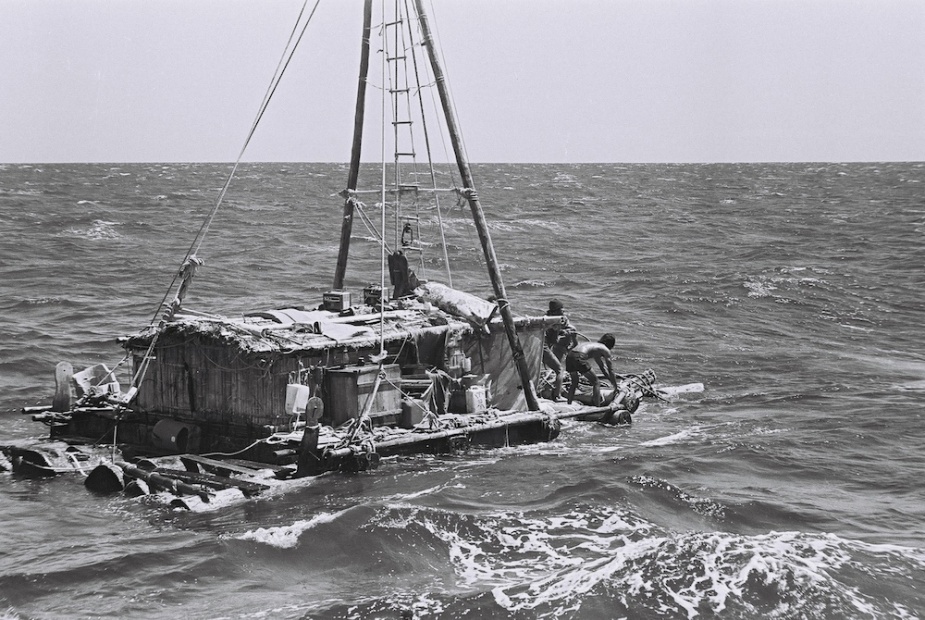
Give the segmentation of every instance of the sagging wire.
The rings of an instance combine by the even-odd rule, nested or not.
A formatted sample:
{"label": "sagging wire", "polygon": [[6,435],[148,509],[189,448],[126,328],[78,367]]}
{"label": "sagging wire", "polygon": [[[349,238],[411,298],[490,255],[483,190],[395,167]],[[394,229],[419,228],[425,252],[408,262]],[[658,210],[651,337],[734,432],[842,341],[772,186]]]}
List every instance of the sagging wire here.
{"label": "sagging wire", "polygon": [[355,207],[355,211],[360,214],[360,218],[369,233],[373,236],[375,241],[385,247],[386,252],[391,252],[387,242],[383,235],[376,229],[372,221],[364,210],[365,204],[357,201]]}
{"label": "sagging wire", "polygon": [[[228,176],[220,191],[217,201],[209,215],[203,223],[186,253],[183,263],[197,254],[220,207],[221,206],[246,150],[258,127],[280,82],[321,1],[317,0],[296,39],[299,28],[309,0],[305,0],[303,4],[263,98],[257,114]],[[155,322],[181,272],[177,272],[169,286],[151,321],[151,326]]]}
{"label": "sagging wire", "polygon": [[[321,1],[316,1],[310,13],[299,31],[299,27],[308,4],[308,0],[304,1],[299,13],[255,118],[230,173],[220,191],[216,203],[194,238],[183,260],[181,269],[176,272],[153,316],[149,325],[153,326],[167,302],[170,293],[177,281],[187,270],[187,265],[202,264],[196,255],[200,249],[230,186],[245,152],[259,125],[277,88]],[[151,357],[159,336],[159,331],[156,331],[139,367],[132,378],[131,385],[137,393],[137,387],[143,382],[150,364]],[[180,286],[177,299],[180,300],[184,285],[188,284],[188,279],[184,279]],[[127,403],[134,395],[130,391],[131,397],[125,399]]]}

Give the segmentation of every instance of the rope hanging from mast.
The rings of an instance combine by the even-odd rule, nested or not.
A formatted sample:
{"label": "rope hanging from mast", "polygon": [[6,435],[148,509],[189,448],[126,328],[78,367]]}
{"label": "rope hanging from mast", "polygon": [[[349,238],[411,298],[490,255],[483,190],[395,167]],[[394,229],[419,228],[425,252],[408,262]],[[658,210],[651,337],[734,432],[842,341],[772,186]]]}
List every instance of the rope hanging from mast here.
{"label": "rope hanging from mast", "polygon": [[[317,0],[300,30],[299,26],[303,19],[309,0],[305,0],[302,6],[254,120],[229,174],[219,193],[215,204],[198,231],[185,255],[180,268],[174,275],[149,324],[154,325],[165,306],[178,277],[181,281],[175,296],[160,319],[161,324],[172,317],[179,310],[192,278],[203,262],[197,255],[220,208],[248,146],[271,101],[274,94],[321,1]],[[160,331],[159,329],[154,335],[144,356],[132,379],[130,392],[133,397],[145,377]]]}
{"label": "rope hanging from mast", "polygon": [[[386,17],[386,3],[382,2],[377,24],[373,25],[371,0],[364,2],[364,20],[354,125],[354,137],[347,186],[340,194],[344,200],[339,252],[332,287],[338,291],[344,288],[353,223],[358,205],[349,198],[371,191],[357,189],[366,103],[367,86],[381,90],[382,107],[391,100],[392,137],[395,149],[392,168],[387,169],[387,177],[392,178],[393,186],[387,192],[390,200],[380,199],[379,203],[395,209],[394,218],[395,247],[400,246],[406,222],[413,224],[416,242],[412,250],[419,255],[421,274],[426,267],[424,252],[427,245],[421,242],[422,203],[418,198],[419,193],[434,194],[433,202],[427,205],[435,208],[443,260],[449,285],[453,282],[443,210],[438,192],[455,191],[460,184],[452,166],[447,169],[455,187],[442,190],[438,185],[428,118],[440,118],[440,105],[437,100],[436,78],[432,78],[416,11],[408,0],[393,0],[394,16]],[[378,49],[383,66],[379,84],[369,78],[370,33],[374,30],[380,35],[381,45]],[[417,146],[423,146],[426,151],[428,172],[418,171]],[[423,145],[417,145],[414,126],[419,121],[423,125]],[[424,100],[425,89],[430,91],[433,111],[429,117]],[[429,173],[431,187],[417,185],[416,178]],[[443,141],[444,153],[448,160],[453,160],[443,132],[437,132]],[[416,213],[403,216],[401,210],[411,203]],[[387,112],[382,110],[383,141],[386,134]],[[414,199],[409,203],[402,200],[404,193],[413,193]],[[416,177],[408,183],[402,180],[402,175]],[[389,236],[383,229],[376,237]],[[403,166],[410,166],[410,172],[402,172]],[[385,166],[385,149],[381,160]]]}
{"label": "rope hanging from mast", "polygon": [[[275,92],[321,1],[317,0],[299,32],[299,28],[309,0],[305,0],[288,39],[286,45],[265,93],[257,114],[228,176],[219,193],[216,203],[198,231],[182,262],[182,266],[171,282],[150,323],[154,324],[178,278],[186,272],[186,266],[191,260],[199,265],[203,263],[202,259],[195,258],[202,245],[232,182],[238,168],[259,124],[263,117]],[[185,288],[181,282],[181,290],[184,295],[188,287],[188,281]],[[182,295],[178,294],[177,299],[182,303]]]}
{"label": "rope hanging from mast", "polygon": [[[429,166],[432,189],[437,190],[437,184],[428,129],[427,125],[423,99],[421,95],[423,87],[421,83],[417,51],[417,46],[412,44],[411,48],[417,99],[419,104],[425,145]],[[453,288],[452,275],[448,254],[444,223],[438,195],[435,190],[434,197],[441,241],[441,245],[447,278],[447,284]],[[408,4],[408,0],[405,0],[405,11],[408,16],[413,14]],[[408,27],[410,40],[414,40],[411,24],[409,19]]]}
{"label": "rope hanging from mast", "polygon": [[442,68],[441,60],[438,55],[423,4],[423,0],[414,0],[425,44],[437,82],[448,130],[453,146],[462,182],[467,189],[466,195],[483,250],[495,296],[499,300],[504,300],[498,307],[521,383],[527,406],[532,411],[539,411],[539,403],[529,368],[526,362],[523,350],[516,332],[516,328],[510,307],[507,303],[507,296],[488,228],[478,196],[474,188],[472,176],[455,113]]}

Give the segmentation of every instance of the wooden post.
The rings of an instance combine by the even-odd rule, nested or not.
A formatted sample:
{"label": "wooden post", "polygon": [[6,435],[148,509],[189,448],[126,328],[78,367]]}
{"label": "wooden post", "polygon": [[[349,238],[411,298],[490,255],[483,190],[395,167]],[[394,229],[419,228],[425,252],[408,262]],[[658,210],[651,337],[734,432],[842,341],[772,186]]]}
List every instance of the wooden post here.
{"label": "wooden post", "polygon": [[307,402],[305,414],[306,421],[300,446],[298,456],[296,478],[321,474],[324,470],[322,462],[323,452],[318,449],[318,444],[320,432],[320,420],[323,414],[324,405],[322,400],[317,397],[313,397]]}
{"label": "wooden post", "polygon": [[342,289],[344,284],[356,199],[351,193],[357,189],[360,162],[365,108],[365,96],[369,63],[372,0],[364,0],[364,19],[362,36],[360,69],[358,81],[353,140],[350,166],[347,185],[344,195],[345,201],[343,209],[343,217],[339,251],[333,284],[335,290]]}
{"label": "wooden post", "polygon": [[312,426],[306,425],[303,430],[303,436],[300,445],[298,457],[296,477],[312,476],[322,473],[321,460],[321,454],[318,448],[318,443],[320,431],[320,425],[316,424]]}
{"label": "wooden post", "polygon": [[72,393],[71,382],[73,375],[73,368],[70,363],[62,361],[58,363],[55,370],[56,390],[51,409],[54,412],[65,412],[70,411],[72,403]]}
{"label": "wooden post", "polygon": [[457,121],[450,99],[441,63],[434,46],[432,35],[422,0],[415,0],[425,47],[429,56],[449,133],[467,198],[482,247],[500,313],[518,372],[528,408],[532,411],[539,410],[538,399],[522,347],[517,336],[512,313],[509,305],[486,221],[474,185],[472,174],[463,148]]}

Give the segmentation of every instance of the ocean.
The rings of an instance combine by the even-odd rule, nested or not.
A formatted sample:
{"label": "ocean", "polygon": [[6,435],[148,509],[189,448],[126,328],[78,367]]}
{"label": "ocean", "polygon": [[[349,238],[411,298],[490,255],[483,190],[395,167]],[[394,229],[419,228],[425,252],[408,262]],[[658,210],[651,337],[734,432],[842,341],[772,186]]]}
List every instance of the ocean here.
{"label": "ocean", "polygon": [[[655,371],[663,385],[703,382],[705,389],[667,402],[644,401],[631,426],[611,427],[568,420],[554,442],[450,455],[388,458],[374,471],[311,478],[290,491],[205,511],[180,511],[144,500],[91,495],[76,476],[34,481],[0,473],[0,618],[607,618],[923,618],[925,610],[925,163],[863,164],[567,165],[476,165],[473,169],[514,313],[542,313],[555,297],[584,336],[615,333],[617,372]],[[64,359],[78,368],[122,359],[117,339],[148,325],[231,168],[215,164],[0,165],[0,444],[46,433],[19,409],[51,402],[55,364]],[[205,262],[186,299],[190,309],[231,314],[319,301],[333,277],[346,167],[340,164],[248,164],[242,167],[198,254]],[[444,217],[454,286],[484,296],[491,293],[467,208],[447,199]],[[377,246],[358,220],[347,285],[355,291],[379,279]],[[445,281],[442,254],[431,244],[417,275]],[[435,244],[436,215],[422,211],[422,239]]]}

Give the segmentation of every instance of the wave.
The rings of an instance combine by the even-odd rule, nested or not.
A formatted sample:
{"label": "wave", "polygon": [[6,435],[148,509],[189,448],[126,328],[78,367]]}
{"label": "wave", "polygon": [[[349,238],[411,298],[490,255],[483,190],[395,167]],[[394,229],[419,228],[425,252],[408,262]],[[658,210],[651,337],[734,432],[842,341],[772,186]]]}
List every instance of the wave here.
{"label": "wave", "polygon": [[342,511],[337,513],[322,513],[314,516],[310,519],[297,521],[289,525],[264,528],[259,528],[234,536],[240,540],[252,541],[283,549],[292,548],[298,545],[300,536],[309,530],[322,524],[331,523],[347,511]]}
{"label": "wave", "polygon": [[[919,488],[925,450],[918,416],[925,375],[922,357],[921,262],[921,165],[734,165],[476,166],[489,180],[479,185],[492,233],[515,313],[544,312],[551,296],[562,299],[577,330],[593,339],[605,330],[617,333],[616,367],[630,371],[650,367],[672,383],[704,382],[706,393],[667,404],[646,402],[630,427],[609,429],[570,420],[554,443],[444,457],[387,458],[376,473],[323,478],[301,491],[184,513],[156,504],[125,500],[117,516],[99,514],[99,499],[62,493],[63,480],[36,483],[5,474],[0,481],[4,541],[0,590],[19,615],[145,615],[149,617],[265,615],[475,617],[755,617],[915,617],[925,602],[912,585],[925,581],[916,545],[923,536]],[[0,413],[9,438],[42,434],[14,410],[52,398],[54,363],[65,358],[77,368],[122,357],[113,338],[148,322],[228,171],[219,164],[9,167],[3,172],[10,191],[0,190],[10,232],[0,239],[0,273],[4,280]],[[341,202],[331,198],[347,173],[343,165],[247,165],[199,253],[207,262],[186,298],[190,308],[223,314],[293,303],[315,306],[330,283],[340,231]],[[453,281],[461,290],[490,295],[477,236],[465,208],[447,216]],[[349,285],[355,292],[380,276],[376,243],[359,242],[348,266]],[[427,256],[428,275],[442,280],[443,258]],[[909,548],[867,547],[855,539],[908,543]],[[371,241],[375,236],[357,223],[353,231]],[[322,205],[303,218],[299,204]]]}
{"label": "wave", "polygon": [[73,227],[56,236],[69,238],[80,237],[94,240],[113,239],[121,237],[115,228],[122,223],[96,219],[87,227]]}
{"label": "wave", "polygon": [[[750,535],[719,532],[666,532],[629,511],[577,504],[570,510],[553,514],[498,512],[476,515],[454,515],[434,509],[387,508],[377,514],[372,523],[380,537],[399,537],[417,548],[440,549],[455,574],[457,594],[417,582],[372,590],[368,600],[313,606],[307,617],[365,617],[380,612],[409,610],[426,617],[453,618],[464,612],[490,617],[556,617],[609,618],[625,614],[633,618],[688,617],[719,614],[725,617],[822,617],[868,615],[900,618],[925,600],[912,584],[925,576],[925,552],[896,545],[877,545],[850,540],[831,534],[815,534],[789,531]],[[894,590],[884,591],[883,579],[888,577]],[[896,586],[898,576],[909,585]]]}
{"label": "wave", "polygon": [[[895,605],[878,587],[878,578],[899,573],[912,582],[921,578],[925,569],[925,555],[918,551],[894,546],[877,546],[843,539],[831,534],[814,535],[797,532],[772,533],[753,536],[744,536],[721,533],[696,533],[647,538],[618,545],[597,557],[573,567],[567,567],[537,582],[493,589],[496,600],[508,610],[535,610],[548,617],[596,608],[595,599],[603,597],[613,606],[613,614],[628,613],[635,617],[653,617],[665,614],[693,618],[703,614],[721,614],[727,617],[821,617],[869,615],[877,617],[901,617],[913,609],[912,605]],[[925,599],[915,594],[909,603]]]}

